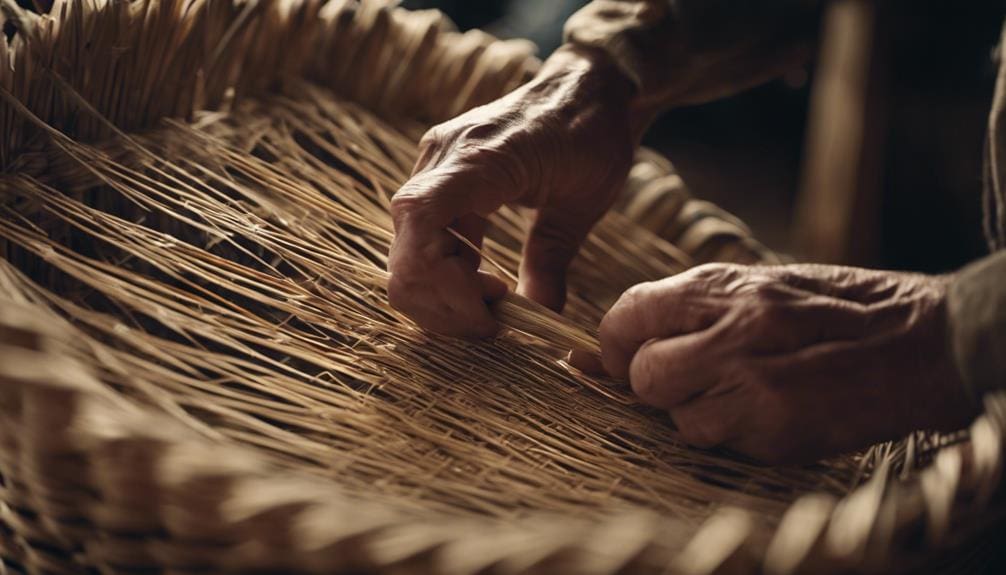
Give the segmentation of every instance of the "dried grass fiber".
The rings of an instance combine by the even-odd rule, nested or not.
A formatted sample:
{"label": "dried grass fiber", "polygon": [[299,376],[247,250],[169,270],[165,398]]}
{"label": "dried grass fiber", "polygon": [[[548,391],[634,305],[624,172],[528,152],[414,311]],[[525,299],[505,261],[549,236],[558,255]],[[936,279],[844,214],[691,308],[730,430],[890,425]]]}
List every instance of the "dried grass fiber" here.
{"label": "dried grass fiber", "polygon": [[[503,93],[527,78],[537,65],[522,43],[497,43],[481,34],[458,35],[435,13],[406,13],[379,2],[142,0],[131,2],[61,1],[43,18],[4,3],[6,18],[18,31],[0,51],[11,66],[1,68],[0,181],[0,341],[3,424],[0,428],[0,526],[7,539],[0,553],[14,569],[69,571],[85,565],[109,572],[243,570],[252,566],[315,572],[349,569],[410,572],[661,571],[712,572],[750,545],[757,565],[788,509],[821,520],[820,533],[838,530],[831,560],[850,558],[871,540],[889,479],[912,476],[942,446],[991,452],[978,485],[989,492],[1001,449],[926,434],[810,467],[767,468],[680,444],[668,419],[638,405],[624,384],[582,376],[559,360],[568,348],[597,346],[591,331],[616,296],[631,284],[675,273],[714,254],[748,260],[764,254],[734,220],[687,198],[663,161],[643,152],[628,185],[631,197],[659,194],[669,216],[644,229],[628,207],[601,222],[570,272],[570,305],[562,318],[512,296],[497,311],[509,329],[493,342],[464,342],[425,334],[386,304],[385,269],[391,230],[387,199],[409,175],[422,127]],[[485,254],[505,270],[516,271],[526,220],[518,210],[505,209],[495,218]],[[872,477],[856,494],[860,507],[842,520],[835,502]],[[960,487],[917,488],[938,498]],[[788,551],[794,533],[773,540]],[[842,531],[861,538],[842,548]],[[993,418],[985,435],[1000,438]]]}

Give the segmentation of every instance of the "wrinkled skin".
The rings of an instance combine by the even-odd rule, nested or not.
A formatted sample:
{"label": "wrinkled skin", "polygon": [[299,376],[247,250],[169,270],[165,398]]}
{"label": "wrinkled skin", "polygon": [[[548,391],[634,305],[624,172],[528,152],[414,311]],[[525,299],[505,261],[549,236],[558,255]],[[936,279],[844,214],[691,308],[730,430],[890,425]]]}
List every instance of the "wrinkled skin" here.
{"label": "wrinkled skin", "polygon": [[[628,379],[641,400],[669,411],[684,440],[701,447],[724,447],[766,462],[805,461],[891,439],[917,428],[956,428],[975,415],[948,351],[945,303],[948,278],[823,266],[746,267],[707,266],[628,291],[601,324],[602,366],[614,376]],[[535,80],[502,99],[432,129],[423,139],[413,176],[393,198],[391,207],[396,233],[389,259],[389,297],[391,304],[431,331],[464,337],[490,337],[500,328],[488,307],[508,290],[500,279],[479,270],[479,255],[450,233],[449,228],[481,247],[487,216],[508,202],[536,207],[538,213],[524,247],[518,292],[558,311],[565,301],[565,271],[588,232],[612,204],[629,168],[633,151],[655,111],[609,60],[586,49],[566,47],[551,57]],[[802,55],[770,56],[774,51],[701,49],[684,42],[673,64],[682,79],[660,106],[707,101],[765,80]],[[585,370],[602,369],[597,361],[574,354],[573,364]],[[736,58],[708,57],[733,53]]]}
{"label": "wrinkled skin", "polygon": [[565,49],[551,58],[539,78],[502,99],[469,112],[428,132],[420,144],[420,157],[412,177],[393,198],[391,208],[396,233],[390,254],[389,298],[392,304],[431,331],[454,336],[489,337],[499,328],[487,305],[507,293],[500,279],[479,270],[480,256],[447,231],[448,226],[480,247],[486,225],[486,217],[507,203],[537,207],[537,214],[524,247],[518,292],[558,311],[566,301],[565,271],[592,227],[612,205],[625,178],[643,125],[630,108],[631,84],[589,52]]}
{"label": "wrinkled skin", "polygon": [[[628,378],[635,393],[646,403],[668,411],[687,442],[700,447],[724,447],[769,463],[805,461],[862,447],[922,428],[955,429],[967,424],[975,412],[947,349],[946,292],[950,278],[820,265],[752,267],[712,263],[657,282],[641,284],[627,291],[603,319],[600,329],[603,368],[613,376]],[[580,357],[575,363],[590,370],[590,361]]]}
{"label": "wrinkled skin", "polygon": [[613,204],[630,168],[632,157],[646,128],[662,108],[711,101],[765,81],[808,56],[803,46],[741,51],[732,40],[699,47],[684,42],[669,57],[681,81],[657,102],[640,96],[631,82],[605,54],[588,48],[565,46],[552,55],[533,81],[500,99],[431,129],[421,140],[419,158],[409,181],[393,196],[391,208],[396,234],[389,256],[389,297],[391,304],[428,330],[453,336],[490,337],[500,329],[488,306],[505,295],[507,289],[499,278],[479,270],[480,256],[448,231],[448,227],[480,247],[488,216],[505,204],[521,204],[538,209],[523,251],[517,292],[559,312],[566,299],[565,271],[592,227]]}

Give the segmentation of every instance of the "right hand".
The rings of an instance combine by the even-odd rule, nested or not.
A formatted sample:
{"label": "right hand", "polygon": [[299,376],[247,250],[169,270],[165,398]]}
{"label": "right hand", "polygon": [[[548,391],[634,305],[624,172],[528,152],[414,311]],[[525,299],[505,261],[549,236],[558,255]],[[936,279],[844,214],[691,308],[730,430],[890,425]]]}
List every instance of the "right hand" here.
{"label": "right hand", "polygon": [[[626,292],[603,318],[599,331],[604,371],[617,378],[627,378],[641,401],[670,413],[684,441],[701,448],[724,447],[766,463],[803,463],[899,437],[916,429],[957,430],[977,416],[948,344],[952,327],[947,318],[947,292],[953,278],[825,265],[750,266],[707,264],[660,281],[640,284]],[[596,364],[581,355],[570,360],[578,368],[596,371]]]}
{"label": "right hand", "polygon": [[480,255],[448,232],[449,227],[480,247],[487,224],[486,218],[506,203],[521,203],[538,209],[523,250],[518,292],[558,312],[563,307],[566,294],[565,271],[592,227],[611,206],[624,181],[644,125],[632,108],[633,85],[601,54],[585,49],[563,48],[549,59],[536,79],[503,98],[431,129],[421,141],[419,159],[411,178],[392,199],[391,208],[396,233],[389,256],[390,279],[388,293],[391,304],[428,330],[452,336],[489,337],[499,328],[487,305],[503,297],[508,289],[501,279],[479,270]]}

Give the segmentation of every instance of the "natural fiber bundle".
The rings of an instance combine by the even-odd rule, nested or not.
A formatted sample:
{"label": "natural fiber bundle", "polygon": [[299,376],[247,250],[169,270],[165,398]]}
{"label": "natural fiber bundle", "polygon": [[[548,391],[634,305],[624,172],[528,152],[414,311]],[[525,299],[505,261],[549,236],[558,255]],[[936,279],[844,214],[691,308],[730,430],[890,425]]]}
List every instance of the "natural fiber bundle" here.
{"label": "natural fiber bundle", "polygon": [[[0,187],[0,515],[0,555],[14,572],[244,571],[527,572],[709,572],[729,568],[788,572],[854,565],[885,569],[895,560],[926,557],[919,545],[967,535],[965,520],[995,517],[1006,400],[990,400],[990,414],[976,423],[970,438],[925,436],[814,466],[770,469],[680,445],[668,420],[637,405],[624,385],[582,376],[557,359],[567,348],[597,345],[590,331],[622,289],[725,253],[749,262],[764,253],[738,222],[687,196],[664,161],[642,152],[628,184],[631,202],[600,224],[571,270],[569,308],[562,318],[511,296],[497,311],[511,329],[493,342],[474,343],[428,336],[389,307],[384,290],[391,229],[387,198],[407,178],[423,126],[511,90],[537,67],[522,43],[497,43],[481,34],[458,35],[436,14],[403,12],[381,2],[196,0],[112,2],[60,2],[43,18],[4,3],[16,34],[3,49],[12,66],[0,68],[3,174]],[[485,254],[504,270],[515,270],[526,220],[514,209],[498,215]],[[666,217],[642,227],[633,218],[656,210]]]}

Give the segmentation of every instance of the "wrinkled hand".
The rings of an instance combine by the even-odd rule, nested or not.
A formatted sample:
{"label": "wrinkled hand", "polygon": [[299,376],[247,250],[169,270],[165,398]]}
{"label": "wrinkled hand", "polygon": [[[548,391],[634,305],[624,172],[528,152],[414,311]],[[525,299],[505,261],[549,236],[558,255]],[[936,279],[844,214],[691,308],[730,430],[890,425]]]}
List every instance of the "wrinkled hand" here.
{"label": "wrinkled hand", "polygon": [[949,278],[828,266],[801,265],[770,267],[749,267],[717,264],[703,266],[665,280],[638,285],[625,293],[603,320],[600,329],[604,368],[613,376],[628,377],[636,394],[646,403],[669,411],[685,441],[700,447],[722,446],[769,463],[805,461],[896,438],[915,429],[955,429],[967,424],[975,413],[948,351],[945,299]]}
{"label": "wrinkled hand", "polygon": [[592,226],[611,206],[626,175],[642,128],[631,111],[632,84],[597,53],[566,47],[551,57],[535,80],[502,99],[472,111],[430,130],[421,142],[420,156],[412,177],[393,198],[391,208],[396,233],[389,257],[389,297],[391,304],[428,329],[447,335],[488,337],[499,329],[486,304],[505,296],[506,286],[500,279],[479,270],[480,256],[448,232],[449,227],[480,247],[488,216],[508,202],[537,207],[537,214],[524,247],[518,292],[558,311],[565,302],[565,271]]}

